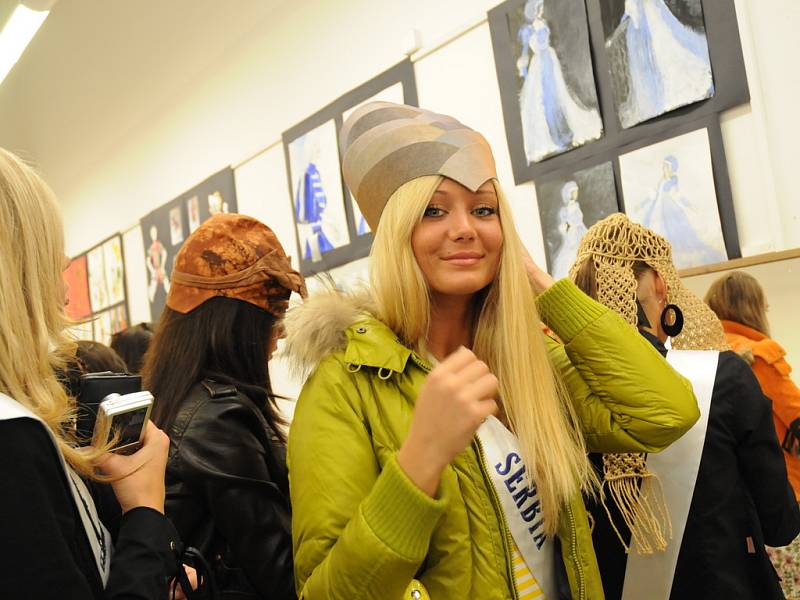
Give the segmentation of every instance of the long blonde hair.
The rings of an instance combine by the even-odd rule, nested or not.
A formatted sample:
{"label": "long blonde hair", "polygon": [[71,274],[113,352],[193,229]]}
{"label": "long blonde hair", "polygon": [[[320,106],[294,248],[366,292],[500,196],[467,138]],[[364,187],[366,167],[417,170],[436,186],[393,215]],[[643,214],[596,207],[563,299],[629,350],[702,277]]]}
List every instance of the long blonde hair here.
{"label": "long blonde hair", "polygon": [[[473,351],[499,379],[502,405],[511,427],[519,439],[530,477],[536,482],[541,500],[547,533],[555,533],[561,510],[578,491],[595,491],[596,478],[587,457],[576,414],[564,385],[549,358],[532,290],[523,265],[523,246],[512,220],[510,207],[497,181],[493,181],[499,204],[499,215],[504,238],[497,276],[487,289],[477,297],[482,303],[478,306],[473,331]],[[443,178],[439,176],[427,176],[415,179],[401,186],[388,201],[375,234],[371,255],[371,282],[377,307],[377,317],[387,324],[406,344],[419,350],[424,348],[429,326],[431,309],[428,287],[413,254],[410,237]]]}
{"label": "long blonde hair", "polygon": [[704,299],[711,309],[720,319],[732,321],[745,325],[769,337],[769,327],[766,312],[766,299],[762,287],[754,277],[742,271],[733,271],[723,275],[712,283]]}
{"label": "long blonde hair", "polygon": [[55,376],[54,369],[63,366],[74,347],[63,334],[69,322],[64,312],[62,273],[64,260],[63,228],[59,209],[52,191],[34,171],[14,155],[0,148],[0,319],[0,392],[6,394],[41,418],[53,433],[66,460],[81,473],[93,476],[92,461],[100,453],[95,451],[79,452],[70,445],[67,432],[73,415],[69,398]]}

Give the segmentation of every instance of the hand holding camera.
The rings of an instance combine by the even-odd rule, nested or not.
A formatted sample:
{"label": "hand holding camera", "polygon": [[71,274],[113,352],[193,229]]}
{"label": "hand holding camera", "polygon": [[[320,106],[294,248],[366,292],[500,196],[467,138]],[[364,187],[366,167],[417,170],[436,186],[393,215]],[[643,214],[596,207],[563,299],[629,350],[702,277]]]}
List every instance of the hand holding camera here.
{"label": "hand holding camera", "polygon": [[140,449],[129,455],[108,452],[97,464],[103,473],[112,478],[111,486],[124,513],[136,507],[148,507],[164,513],[165,483],[164,477],[169,449],[169,437],[148,419],[144,429]]}

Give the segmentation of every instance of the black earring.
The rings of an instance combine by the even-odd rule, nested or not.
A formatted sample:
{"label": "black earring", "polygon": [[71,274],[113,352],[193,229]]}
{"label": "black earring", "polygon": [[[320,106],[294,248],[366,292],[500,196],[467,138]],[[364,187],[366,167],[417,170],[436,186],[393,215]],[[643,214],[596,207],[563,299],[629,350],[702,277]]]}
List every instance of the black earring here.
{"label": "black earring", "polygon": [[[673,304],[667,304],[661,314],[660,319],[660,323],[663,330],[669,337],[675,337],[681,333],[684,325],[684,317],[682,312],[679,307]],[[667,316],[670,309],[673,313],[674,319],[672,324],[667,322]]]}

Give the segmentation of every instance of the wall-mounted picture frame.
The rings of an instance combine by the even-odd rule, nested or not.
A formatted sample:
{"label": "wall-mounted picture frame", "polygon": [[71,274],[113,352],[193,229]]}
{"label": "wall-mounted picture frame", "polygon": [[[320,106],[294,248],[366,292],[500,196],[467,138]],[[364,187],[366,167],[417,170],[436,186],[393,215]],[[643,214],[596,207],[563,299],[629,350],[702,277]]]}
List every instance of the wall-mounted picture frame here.
{"label": "wall-mounted picture frame", "polygon": [[[521,118],[518,33],[509,25],[526,6],[541,4],[542,15],[567,7],[561,0],[507,0],[489,11],[488,17],[507,140],[515,183],[520,184],[572,168],[576,164],[594,161],[601,155],[618,154],[619,149],[644,139],[655,140],[685,124],[748,102],[750,98],[739,33],[734,0],[584,0],[596,94],[603,125],[603,136],[534,162],[528,161]],[[646,16],[651,13],[661,16],[657,47],[684,47],[670,42],[664,31],[670,26],[672,38],[696,40],[702,30],[711,70],[711,85],[705,76],[697,89],[670,92],[668,99],[659,103],[655,110],[636,111],[633,117],[622,115],[622,107],[629,97],[630,68],[626,74],[625,68],[628,44],[624,31],[633,23],[628,12]],[[655,83],[649,88],[664,91]],[[674,65],[666,61],[672,74]]]}
{"label": "wall-mounted picture frame", "polygon": [[298,263],[302,274],[308,276],[327,271],[366,256],[369,252],[372,241],[372,233],[342,179],[338,135],[345,118],[359,105],[372,100],[382,100],[418,106],[418,99],[413,66],[410,60],[404,60],[332,102],[282,134],[288,188],[294,222]]}
{"label": "wall-mounted picture frame", "polygon": [[233,168],[226,167],[184,193],[142,217],[140,223],[143,241],[147,274],[147,287],[145,291],[151,310],[151,321],[157,322],[165,305],[170,283],[174,259],[178,251],[184,242],[199,225],[214,214],[221,212],[236,213],[238,208]]}

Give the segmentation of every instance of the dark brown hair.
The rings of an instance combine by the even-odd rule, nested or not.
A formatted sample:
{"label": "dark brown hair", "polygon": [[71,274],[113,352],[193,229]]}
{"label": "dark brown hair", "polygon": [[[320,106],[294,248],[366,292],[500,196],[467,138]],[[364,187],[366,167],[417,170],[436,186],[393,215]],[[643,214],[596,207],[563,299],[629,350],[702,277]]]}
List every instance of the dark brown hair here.
{"label": "dark brown hair", "polygon": [[127,372],[127,367],[123,359],[111,348],[101,343],[93,341],[79,340],[77,344],[76,357],[80,364],[80,367],[84,373],[91,373],[109,371],[116,373],[123,373]]}
{"label": "dark brown hair", "polygon": [[163,430],[168,431],[191,388],[205,378],[231,384],[252,401],[265,417],[275,436],[285,443],[285,436],[281,427],[285,424],[279,413],[272,390],[268,368],[268,355],[276,319],[273,315],[250,303],[225,297],[216,297],[205,302],[189,313],[183,314],[165,307],[149,349],[145,356],[142,374],[144,387],[156,398],[152,415],[154,422]]}
{"label": "dark brown hair", "polygon": [[149,323],[142,323],[126,329],[113,335],[110,346],[125,362],[130,373],[136,374],[140,373],[142,369],[144,356],[148,348],[153,336],[152,328]]}
{"label": "dark brown hair", "polygon": [[769,327],[766,312],[766,299],[762,287],[754,277],[742,271],[733,271],[722,276],[713,282],[705,296],[704,300],[720,319],[737,322],[753,329],[769,337]]}

